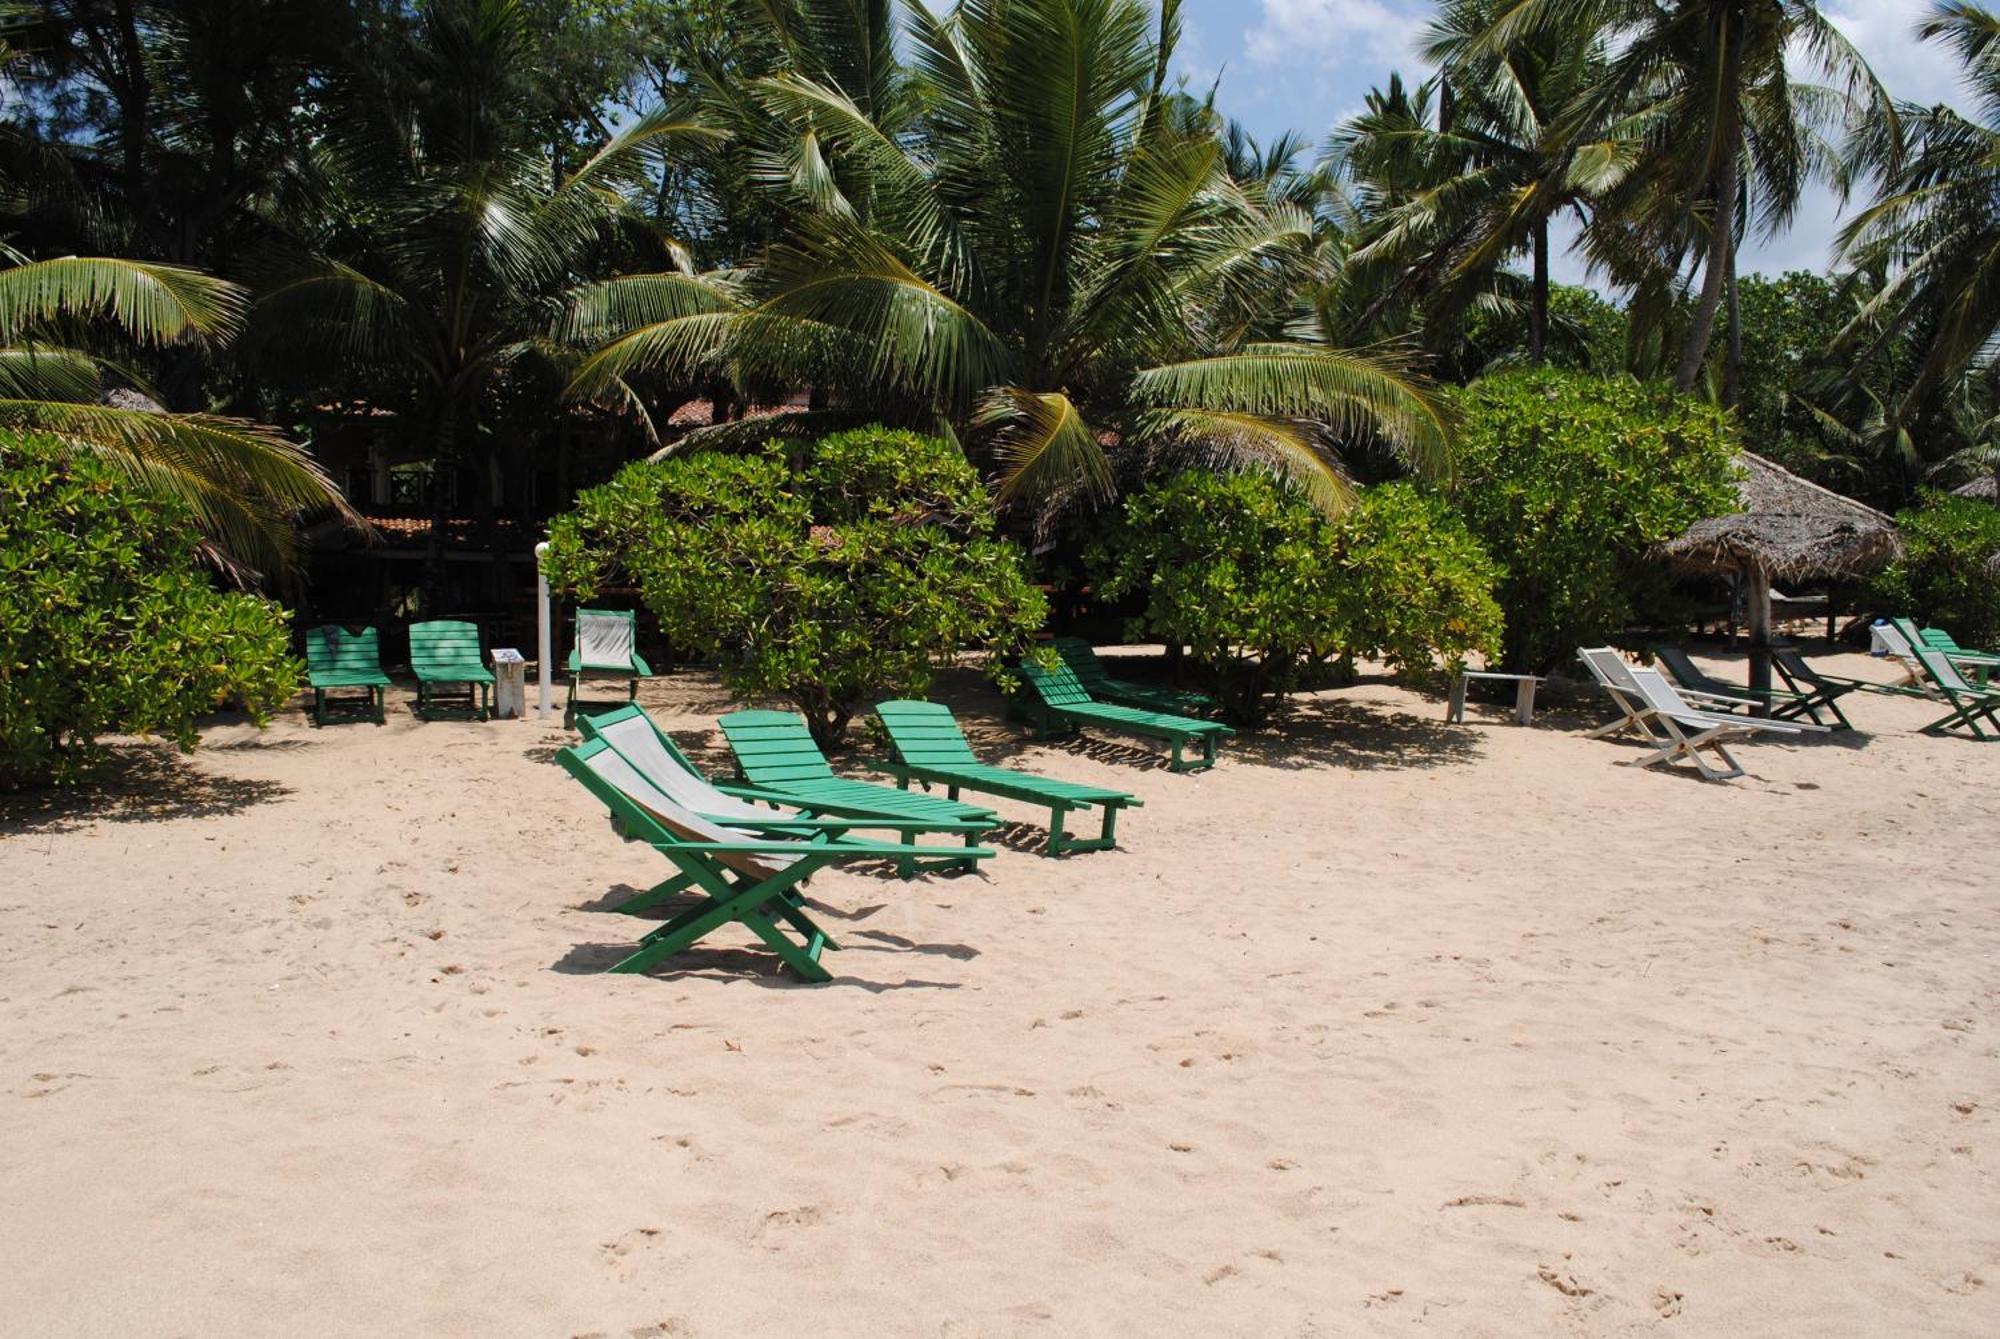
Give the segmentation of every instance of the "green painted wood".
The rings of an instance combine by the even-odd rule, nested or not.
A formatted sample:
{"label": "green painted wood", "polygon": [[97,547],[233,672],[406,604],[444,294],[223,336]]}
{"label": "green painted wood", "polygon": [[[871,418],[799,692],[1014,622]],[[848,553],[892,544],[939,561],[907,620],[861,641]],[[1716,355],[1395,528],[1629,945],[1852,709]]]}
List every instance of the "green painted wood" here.
{"label": "green painted wood", "polygon": [[337,625],[322,625],[309,630],[305,639],[309,686],[313,691],[315,725],[326,725],[331,708],[347,701],[330,697],[330,690],[341,688],[364,688],[361,704],[363,715],[381,725],[385,721],[384,692],[391,681],[380,667],[379,631],[371,625],[354,631]]}
{"label": "green painted wood", "polygon": [[1056,638],[1053,644],[1058,654],[1088,695],[1096,700],[1177,714],[1201,715],[1214,709],[1214,701],[1208,695],[1197,691],[1144,683],[1112,676],[1092,645],[1080,638]]}
{"label": "green painted wood", "polygon": [[[1171,769],[1177,772],[1205,769],[1214,765],[1218,741],[1233,736],[1234,731],[1216,722],[1193,719],[1155,711],[1096,702],[1084,694],[1075,677],[1066,666],[1048,669],[1031,660],[1022,662],[1021,670],[1040,700],[1039,714],[1045,729],[1054,726],[1073,728],[1087,724],[1126,734],[1166,741],[1171,748]],[[1184,757],[1183,747],[1191,742],[1201,745],[1202,757],[1191,761]]]}
{"label": "green painted wood", "polygon": [[455,696],[448,704],[440,690],[455,684],[465,686],[463,709],[484,721],[490,713],[490,693],[495,678],[483,663],[479,631],[473,623],[456,620],[434,620],[410,625],[409,632],[411,667],[418,680],[418,711],[428,719],[444,705],[459,706]]}

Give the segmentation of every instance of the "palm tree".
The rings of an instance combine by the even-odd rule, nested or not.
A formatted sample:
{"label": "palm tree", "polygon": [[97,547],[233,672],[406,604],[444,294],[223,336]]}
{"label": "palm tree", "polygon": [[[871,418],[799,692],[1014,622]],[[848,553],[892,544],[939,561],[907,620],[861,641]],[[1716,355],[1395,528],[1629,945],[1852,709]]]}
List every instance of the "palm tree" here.
{"label": "palm tree", "polygon": [[[1104,497],[1113,485],[1112,441],[1133,462],[1189,458],[1280,471],[1329,509],[1349,496],[1335,446],[1379,437],[1421,469],[1445,469],[1448,431],[1439,405],[1390,353],[1342,351],[1291,325],[1294,296],[1324,277],[1312,214],[1266,184],[1232,180],[1212,117],[1167,84],[1179,24],[1176,0],[1163,3],[1156,28],[1144,0],[966,0],[941,18],[920,2],[903,5],[909,64],[887,53],[867,66],[868,86],[836,70],[792,68],[754,82],[746,93],[787,135],[764,157],[762,179],[790,208],[787,232],[741,280],[740,301],[719,301],[715,286],[624,281],[628,316],[656,304],[582,364],[570,388],[575,395],[621,394],[626,378],[641,371],[725,369],[738,380],[836,387],[850,406],[903,406],[959,433],[997,465],[1002,498]],[[847,9],[831,0],[799,0],[802,11]]]}
{"label": "palm tree", "polygon": [[1848,340],[1866,339],[1860,358],[1875,360],[1898,338],[1917,351],[1914,375],[1883,413],[1884,429],[1907,436],[1910,421],[1991,360],[1994,335],[2000,328],[2000,128],[2000,18],[1973,4],[1939,3],[1918,30],[1925,39],[1945,41],[1957,54],[1979,115],[1971,120],[1946,106],[1903,105],[1900,111],[1904,140],[1882,135],[1863,147],[1863,160],[1879,174],[1879,197],[1844,230],[1839,243],[1845,260],[1858,271],[1877,270],[1886,278],[1849,327]]}
{"label": "palm tree", "polygon": [[[1737,236],[1752,226],[1768,236],[1787,227],[1808,181],[1820,175],[1846,185],[1827,132],[1851,118],[1862,103],[1875,116],[1894,116],[1886,96],[1863,59],[1811,0],[1500,0],[1485,28],[1463,48],[1491,59],[1592,33],[1608,64],[1563,123],[1563,132],[1576,141],[1605,135],[1645,146],[1620,179],[1604,181],[1602,208],[1616,215],[1621,226],[1602,229],[1592,256],[1600,266],[1630,278],[1635,259],[1649,252],[1674,264],[1698,255],[1702,279],[1679,355],[1676,385],[1690,390],[1702,373],[1719,309],[1734,277]],[[1788,61],[1830,82],[1800,83]]]}
{"label": "palm tree", "polygon": [[[228,339],[240,328],[246,295],[236,286],[189,269],[122,259],[73,256],[34,261],[0,248],[9,264],[0,270],[0,426],[44,431],[76,451],[93,453],[152,490],[189,507],[211,557],[240,579],[290,573],[296,561],[294,517],[331,509],[359,524],[336,489],[307,453],[262,424],[209,414],[180,414],[106,401],[107,377],[115,366],[84,345],[108,323],[141,350]],[[130,366],[120,363],[117,376],[143,386]]]}
{"label": "palm tree", "polygon": [[425,586],[434,604],[443,590],[443,537],[457,469],[488,447],[507,392],[544,365],[559,386],[566,351],[557,337],[567,293],[622,247],[643,247],[655,257],[672,252],[669,243],[641,227],[625,193],[625,173],[642,150],[673,137],[706,133],[659,113],[637,119],[576,171],[564,177],[524,111],[535,104],[538,69],[533,27],[521,0],[439,0],[353,71],[353,84],[337,92],[336,159],[343,164],[351,215],[331,218],[312,253],[284,266],[260,292],[256,313],[262,352],[300,374],[362,379],[433,464]]}

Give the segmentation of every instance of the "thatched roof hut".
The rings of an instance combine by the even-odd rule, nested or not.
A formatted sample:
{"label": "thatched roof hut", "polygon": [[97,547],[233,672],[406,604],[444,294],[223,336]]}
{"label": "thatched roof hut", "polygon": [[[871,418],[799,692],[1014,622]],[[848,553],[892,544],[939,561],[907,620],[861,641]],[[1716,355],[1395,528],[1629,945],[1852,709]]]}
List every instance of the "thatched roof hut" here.
{"label": "thatched roof hut", "polygon": [[1738,456],[1746,474],[1737,484],[1742,511],[1701,521],[1661,547],[1664,554],[1684,569],[1713,573],[1761,571],[1766,581],[1805,582],[1851,579],[1872,574],[1896,557],[1900,545],[1892,517],[1796,475],[1747,450]]}
{"label": "thatched roof hut", "polygon": [[1745,473],[1737,485],[1743,511],[1698,522],[1660,549],[1674,564],[1695,572],[1740,573],[1747,581],[1751,645],[1752,688],[1763,692],[1771,689],[1770,631],[1772,583],[1844,580],[1873,574],[1896,557],[1901,547],[1892,517],[1797,476],[1761,456],[1745,451],[1738,456]]}

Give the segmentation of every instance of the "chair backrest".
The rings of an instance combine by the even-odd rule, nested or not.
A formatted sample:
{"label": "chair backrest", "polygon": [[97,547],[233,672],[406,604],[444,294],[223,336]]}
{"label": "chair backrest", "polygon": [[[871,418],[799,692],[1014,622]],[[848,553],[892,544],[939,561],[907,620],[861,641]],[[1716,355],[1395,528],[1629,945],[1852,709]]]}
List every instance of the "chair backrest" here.
{"label": "chair backrest", "polygon": [[455,620],[436,620],[409,625],[411,668],[421,670],[440,670],[481,664],[480,635],[477,626],[470,622]]}
{"label": "chair backrest", "polygon": [[949,708],[939,703],[911,700],[893,700],[878,704],[875,710],[902,761],[915,766],[947,766],[978,762]]}
{"label": "chair backrest", "polygon": [[[771,839],[713,822],[683,807],[653,785],[604,740],[595,740],[558,751],[558,762],[612,810],[629,832],[650,840],[666,842],[765,843]],[[754,877],[770,877],[794,862],[790,857],[749,853],[710,853],[710,859]]]}
{"label": "chair backrest", "polygon": [[1774,663],[1793,679],[1797,681],[1823,685],[1827,682],[1801,653],[1794,650],[1773,650],[1771,654]]}
{"label": "chair backrest", "polygon": [[1632,675],[1632,667],[1614,647],[1579,648],[1579,656],[1601,684],[1608,688],[1627,693],[1638,692],[1638,686]]}
{"label": "chair backrest", "polygon": [[1932,647],[1921,645],[1913,648],[1914,657],[1939,685],[1951,692],[1984,697],[1985,692],[1969,682],[1947,654]]}
{"label": "chair backrest", "polygon": [[636,615],[631,611],[577,609],[575,618],[576,644],[580,667],[587,669],[633,670],[636,639]]}
{"label": "chair backrest", "polygon": [[1045,704],[1052,706],[1086,705],[1092,703],[1092,697],[1067,665],[1060,665],[1052,669],[1046,668],[1030,659],[1021,661],[1020,669]]}
{"label": "chair backrest", "polygon": [[809,732],[802,717],[792,713],[763,710],[752,710],[725,715],[718,720],[743,776],[756,785],[778,785],[788,782],[834,777],[834,773]]}
{"label": "chair backrest", "polygon": [[1091,643],[1081,638],[1056,638],[1052,643],[1062,661],[1086,688],[1105,683],[1111,676]]}
{"label": "chair backrest", "polygon": [[371,625],[353,632],[339,625],[322,625],[310,629],[306,635],[305,651],[309,671],[314,674],[329,674],[343,672],[380,672],[379,632]]}
{"label": "chair backrest", "polygon": [[713,818],[750,821],[772,817],[772,812],[718,790],[704,779],[680,750],[637,705],[590,717],[580,717],[578,724],[586,738],[602,739],[657,789],[682,806]]}
{"label": "chair backrest", "polygon": [[1667,668],[1673,679],[1681,685],[1693,689],[1711,688],[1728,692],[1731,686],[1714,678],[1699,668],[1686,652],[1676,647],[1660,646],[1654,648],[1654,654]]}
{"label": "chair backrest", "polygon": [[1964,649],[1959,645],[1948,631],[1937,628],[1923,628],[1918,631],[1921,639],[1920,645],[1949,653],[1962,653]]}
{"label": "chair backrest", "polygon": [[1914,663],[1916,659],[1916,649],[1924,643],[1913,622],[1906,618],[1891,618],[1885,626],[1876,629],[1891,656]]}
{"label": "chair backrest", "polygon": [[1629,672],[1635,688],[1649,708],[1660,715],[1684,721],[1705,719],[1709,715],[1689,705],[1658,670],[1633,666]]}

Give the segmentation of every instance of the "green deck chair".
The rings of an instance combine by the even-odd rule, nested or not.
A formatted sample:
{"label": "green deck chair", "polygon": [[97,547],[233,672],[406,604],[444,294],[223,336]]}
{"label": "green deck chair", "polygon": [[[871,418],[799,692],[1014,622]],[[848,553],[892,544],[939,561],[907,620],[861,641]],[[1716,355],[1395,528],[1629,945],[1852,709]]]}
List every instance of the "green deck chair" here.
{"label": "green deck chair", "polygon": [[[2000,690],[1974,684],[1966,679],[1947,654],[1919,644],[1915,649],[1918,660],[1935,685],[1953,708],[1947,715],[1923,727],[1923,733],[1949,733],[1963,729],[1972,738],[1984,741],[2000,740]],[[1991,734],[1983,727],[1992,727]]]}
{"label": "green deck chair", "polygon": [[1214,709],[1214,700],[1207,694],[1160,685],[1151,685],[1112,676],[1092,645],[1081,638],[1056,638],[1053,643],[1058,654],[1092,699],[1143,709],[1182,715],[1205,715]]}
{"label": "green deck chair", "polygon": [[[1233,736],[1234,731],[1219,723],[1094,701],[1066,665],[1049,670],[1031,660],[1022,662],[1021,669],[1037,699],[1027,705],[1030,718],[1046,733],[1065,733],[1086,725],[1118,733],[1166,741],[1171,746],[1171,770],[1179,773],[1213,767],[1218,740]],[[1191,743],[1200,743],[1204,754],[1197,760],[1185,760],[1182,747]]]}
{"label": "green deck chair", "polygon": [[567,661],[569,680],[564,724],[574,725],[579,684],[588,678],[625,682],[628,686],[628,701],[635,700],[639,679],[652,676],[651,667],[636,650],[636,614],[632,611],[577,609],[575,617],[575,639]]}
{"label": "green deck chair", "polygon": [[490,714],[490,696],[495,677],[482,663],[479,631],[473,623],[454,620],[437,620],[410,625],[409,634],[411,667],[418,680],[418,714],[429,720],[440,707],[440,689],[456,685],[464,685],[464,709],[484,722]]}
{"label": "green deck chair", "polygon": [[370,625],[355,632],[331,623],[308,630],[305,645],[309,684],[314,694],[314,722],[317,727],[326,724],[332,702],[329,691],[346,687],[364,689],[362,704],[365,714],[379,725],[385,723],[385,688],[392,682],[381,668],[378,630]]}
{"label": "green deck chair", "polygon": [[1961,647],[1947,630],[1936,628],[1921,628],[1919,632],[1920,644],[1943,652],[1962,671],[1970,671],[1975,683],[1984,685],[1991,677],[1993,670],[2000,667],[2000,656],[1990,652]]}
{"label": "green deck chair", "polygon": [[[648,782],[686,808],[717,822],[740,823],[750,818],[773,816],[757,805],[782,806],[798,809],[808,817],[797,820],[815,830],[839,836],[856,831],[890,831],[902,841],[915,834],[949,832],[966,833],[970,842],[993,825],[986,819],[950,822],[932,816],[914,817],[879,814],[830,816],[796,798],[745,784],[710,782],[640,707],[635,704],[608,712],[578,717],[577,725],[587,739],[601,739],[621,754]],[[644,894],[622,910],[641,908],[653,899]],[[912,873],[899,859],[899,872]]]}
{"label": "green deck chair", "polygon": [[1838,698],[1858,690],[1858,681],[1836,679],[1822,674],[1796,650],[1773,650],[1772,655],[1774,668],[1789,688],[1800,695],[1802,707],[1816,723],[1825,724],[1818,715],[1822,709],[1830,713],[1834,719],[1833,729],[1854,729],[1838,705]]}
{"label": "green deck chair", "polygon": [[[1672,646],[1656,646],[1652,650],[1685,696],[1700,705],[1712,705],[1718,710],[1732,711],[1740,707],[1752,711],[1762,707],[1771,719],[1784,720],[1809,715],[1814,723],[1822,725],[1815,708],[1824,701],[1791,688],[1762,691],[1716,678],[1701,669],[1685,651]],[[1829,728],[1844,729],[1852,727],[1835,711],[1839,723]]]}
{"label": "green deck chair", "polygon": [[[946,786],[948,799],[957,800],[962,789],[1049,808],[1047,855],[1059,856],[1066,852],[1113,849],[1115,822],[1121,808],[1142,806],[1142,802],[1130,794],[1106,788],[1078,784],[978,762],[948,706],[927,701],[899,700],[878,703],[875,713],[890,737],[897,760],[870,764],[895,776],[900,787],[913,782]],[[1065,832],[1065,817],[1073,810],[1099,806],[1103,812],[1101,834],[1095,838],[1074,838]]]}
{"label": "green deck chair", "polygon": [[[991,809],[911,792],[882,784],[837,776],[812,738],[802,717],[792,713],[754,709],[722,716],[719,722],[745,782],[763,791],[785,797],[784,801],[829,817],[891,817],[938,820],[942,832],[965,832],[967,824],[982,825],[964,836],[968,848],[975,843],[978,834],[1002,825],[999,816]],[[976,858],[960,853],[920,865],[915,851],[917,831],[905,833],[906,848],[898,869],[907,879],[919,868],[974,868]]]}
{"label": "green deck chair", "polygon": [[[653,890],[652,902],[682,892],[695,892],[701,901],[643,937],[637,950],[611,967],[610,972],[641,973],[732,921],[745,925],[805,981],[822,982],[832,979],[820,962],[822,950],[839,948],[805,912],[796,887],[817,870],[838,861],[897,857],[899,847],[837,839],[822,832],[800,837],[798,823],[773,816],[724,826],[689,811],[652,786],[603,740],[595,740],[558,751],[557,761],[609,808],[621,831],[652,846],[680,872]],[[800,944],[779,921],[804,938]]]}

